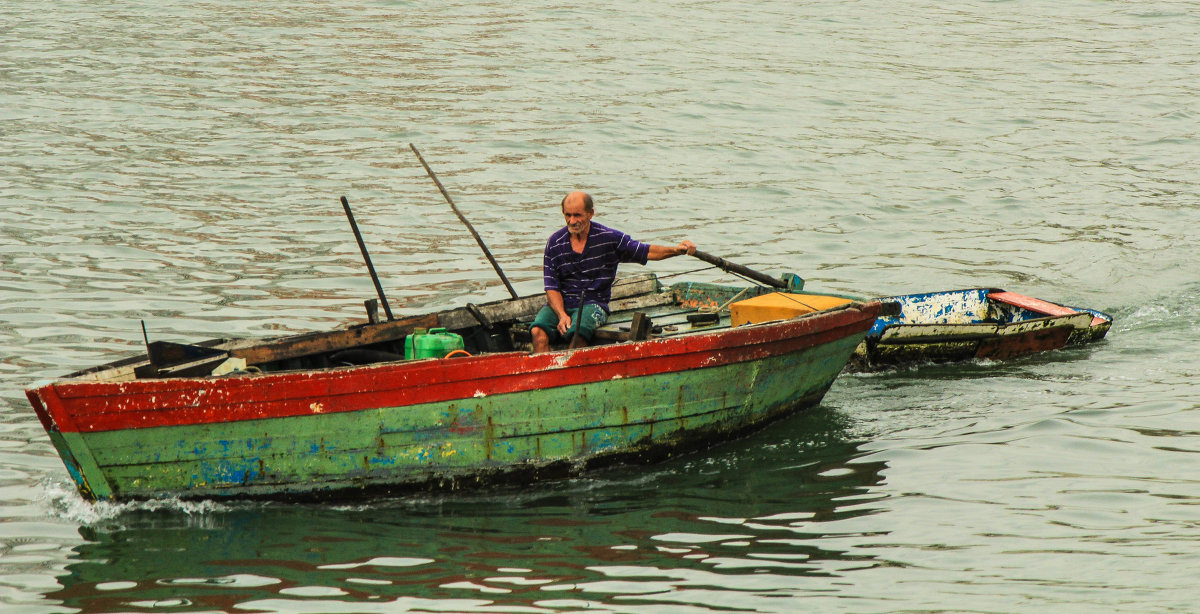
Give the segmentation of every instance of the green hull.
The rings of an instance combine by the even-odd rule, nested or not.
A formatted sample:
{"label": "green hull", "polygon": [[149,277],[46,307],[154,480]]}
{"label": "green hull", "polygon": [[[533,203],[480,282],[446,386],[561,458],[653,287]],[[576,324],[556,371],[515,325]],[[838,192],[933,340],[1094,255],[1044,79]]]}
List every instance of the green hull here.
{"label": "green hull", "polygon": [[619,460],[649,460],[704,446],[766,422],[786,412],[818,403],[863,335],[855,335],[801,352],[758,361],[656,375],[435,403],[330,414],[100,432],[59,434],[68,449],[89,451],[97,470],[102,467],[102,480],[87,480],[96,498],[140,498],[173,495],[191,497],[260,497],[336,495],[340,491],[459,487],[501,481],[527,481],[567,475],[581,469]]}

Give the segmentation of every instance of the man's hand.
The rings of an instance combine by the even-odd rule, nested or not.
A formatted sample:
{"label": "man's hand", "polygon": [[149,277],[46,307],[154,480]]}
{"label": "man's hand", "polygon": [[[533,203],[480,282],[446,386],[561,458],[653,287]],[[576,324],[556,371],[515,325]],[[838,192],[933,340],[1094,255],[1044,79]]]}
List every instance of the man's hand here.
{"label": "man's hand", "polygon": [[570,316],[565,314],[561,314],[559,320],[557,329],[561,335],[565,336],[570,328],[572,324],[572,320]]}
{"label": "man's hand", "polygon": [[697,246],[689,240],[684,240],[676,246],[654,245],[650,245],[647,257],[648,260],[655,261],[686,254],[691,255],[696,254]]}

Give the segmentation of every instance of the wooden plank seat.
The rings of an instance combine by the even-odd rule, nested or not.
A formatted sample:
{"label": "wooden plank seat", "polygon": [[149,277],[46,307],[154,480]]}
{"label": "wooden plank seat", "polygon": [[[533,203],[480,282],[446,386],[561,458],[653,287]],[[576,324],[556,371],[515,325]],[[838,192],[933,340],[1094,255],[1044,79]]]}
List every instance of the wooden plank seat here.
{"label": "wooden plank seat", "polygon": [[[694,332],[713,330],[730,327],[730,320],[728,312],[721,314],[718,322],[705,324],[694,324],[688,321],[688,315],[697,313],[699,309],[680,306],[673,301],[669,303],[643,305],[634,311],[614,311],[607,322],[596,330],[595,343],[600,344],[616,343],[630,340],[631,326],[636,313],[643,313],[650,321],[649,338],[669,337]],[[531,339],[528,322],[512,326],[511,333],[515,343],[528,343]]]}
{"label": "wooden plank seat", "polygon": [[[717,322],[704,324],[694,324],[688,320],[688,316],[700,312],[695,308],[682,307],[676,304],[670,304],[641,310],[651,321],[651,337],[665,337],[705,330],[712,330],[729,327],[730,321],[728,312],[721,314]],[[613,313],[605,325],[597,329],[597,338],[604,340],[626,340],[634,316],[632,312]]]}

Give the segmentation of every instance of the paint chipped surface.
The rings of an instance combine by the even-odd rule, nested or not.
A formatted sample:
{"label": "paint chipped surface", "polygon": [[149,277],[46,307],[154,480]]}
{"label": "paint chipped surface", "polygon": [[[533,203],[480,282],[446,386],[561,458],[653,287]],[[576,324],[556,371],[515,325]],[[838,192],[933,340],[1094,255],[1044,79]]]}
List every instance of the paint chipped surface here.
{"label": "paint chipped surface", "polygon": [[[971,289],[954,291],[886,297],[880,301],[900,303],[901,311],[898,316],[884,316],[877,319],[867,339],[856,351],[848,367],[852,372],[919,362],[953,362],[975,358],[1004,359],[1038,352],[1058,349],[1069,343],[1103,338],[1108,327],[1097,327],[1095,313],[1061,306],[1051,309],[1055,304],[993,289]],[[1101,326],[1112,321],[1100,317]],[[997,295],[1007,300],[993,300]]]}
{"label": "paint chipped surface", "polygon": [[967,290],[886,297],[880,301],[900,303],[901,313],[897,316],[883,316],[877,319],[868,335],[877,339],[887,327],[896,325],[919,324],[966,324],[982,322],[988,318],[987,288]]}
{"label": "paint chipped surface", "polygon": [[[492,372],[440,372],[434,363],[392,365],[349,372],[286,374],[246,380],[225,378],[189,387],[185,379],[128,385],[132,399],[141,387],[154,390],[147,397],[168,405],[151,407],[128,399],[93,401],[82,395],[69,397],[71,408],[93,403],[114,419],[71,430],[65,448],[86,452],[77,474],[107,480],[90,498],[126,498],[181,492],[190,496],[289,495],[327,490],[429,483],[486,484],[495,471],[531,470],[530,480],[542,479],[539,468],[557,463],[576,463],[627,451],[640,455],[651,446],[708,445],[734,427],[747,427],[775,413],[816,402],[874,318],[861,313],[854,318],[857,334],[797,351],[772,326],[639,344],[594,347],[550,356],[497,356]],[[280,398],[252,399],[241,392],[272,391]],[[190,409],[199,394],[205,395],[201,413]],[[127,416],[112,411],[117,404],[130,405]],[[68,414],[61,406],[44,412]],[[811,334],[798,326],[794,336]],[[460,378],[446,383],[447,374]],[[396,383],[410,377],[413,384]]]}

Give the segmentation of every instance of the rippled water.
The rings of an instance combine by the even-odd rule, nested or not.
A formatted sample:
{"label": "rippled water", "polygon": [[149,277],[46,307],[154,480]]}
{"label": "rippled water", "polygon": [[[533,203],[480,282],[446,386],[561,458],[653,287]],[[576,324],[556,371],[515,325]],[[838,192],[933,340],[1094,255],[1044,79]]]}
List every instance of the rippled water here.
{"label": "rippled water", "polygon": [[[280,6],[233,0],[182,4],[9,1],[0,8],[0,518],[0,602],[6,612],[141,611],[383,612],[751,611],[1190,611],[1200,556],[1200,429],[1195,342],[1200,336],[1197,213],[1200,208],[1200,14],[1185,2],[677,2],[317,2]],[[153,338],[178,341],[330,328],[359,317],[373,289],[336,199],[349,197],[394,309],[404,313],[504,297],[506,292],[408,149],[415,142],[522,293],[540,291],[540,251],[564,192],[583,187],[596,196],[599,220],[658,243],[693,238],[703,249],[764,270],[797,272],[815,289],[875,295],[987,285],[1108,311],[1118,319],[1105,342],[1048,356],[841,378],[819,408],[700,455],[533,488],[332,506],[234,503],[91,506],[80,500],[21,392],[30,384],[138,350],[143,319]],[[677,258],[653,270],[724,279]]]}

